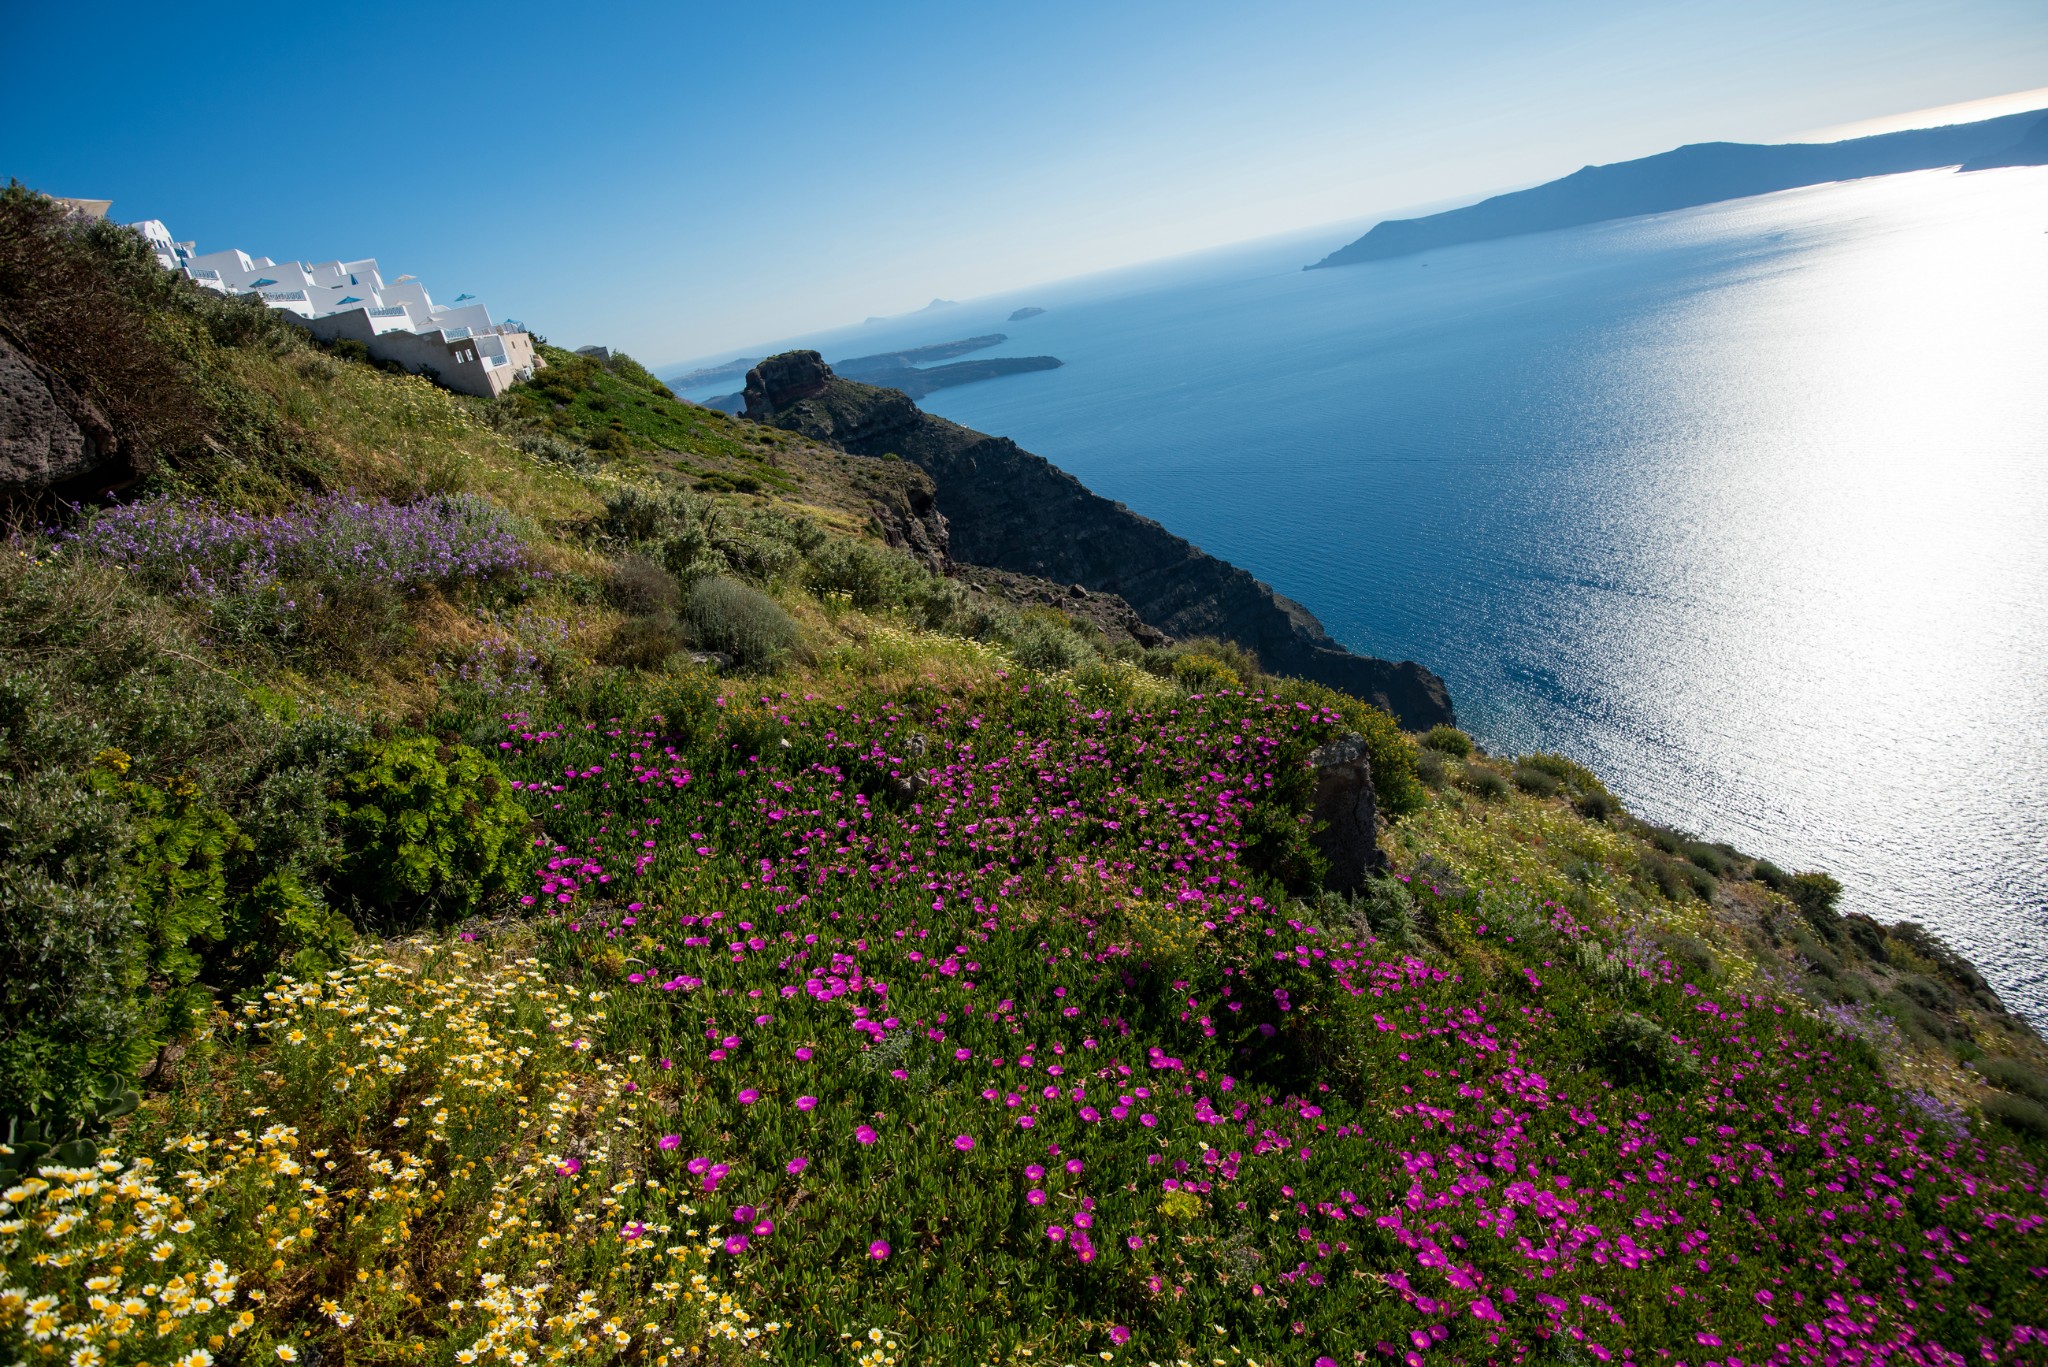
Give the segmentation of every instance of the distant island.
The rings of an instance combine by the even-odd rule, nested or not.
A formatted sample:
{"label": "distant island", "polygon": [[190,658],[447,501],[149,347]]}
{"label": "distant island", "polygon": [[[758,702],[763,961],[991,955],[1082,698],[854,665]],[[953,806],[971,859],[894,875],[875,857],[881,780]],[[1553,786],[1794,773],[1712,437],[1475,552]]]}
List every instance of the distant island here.
{"label": "distant island", "polygon": [[[1009,375],[1059,368],[1064,362],[1052,356],[1001,357],[946,364],[933,364],[1001,344],[1009,339],[1000,333],[834,361],[833,368],[842,377],[877,387],[899,390],[915,400],[943,388]],[[734,415],[745,411],[743,394],[731,393],[704,400],[705,405]]]}
{"label": "distant island", "polygon": [[935,297],[930,303],[923,308],[903,315],[879,316],[870,316],[864,319],[864,325],[885,322],[901,317],[909,317],[957,306],[957,301]]}
{"label": "distant island", "polygon": [[667,383],[675,391],[741,378],[758,363],[761,358],[740,358],[720,365],[701,368],[670,377]]}
{"label": "distant island", "polygon": [[1382,221],[1360,238],[1305,269],[1317,269],[1399,257],[1433,249],[1668,211],[1816,184],[1951,166],[1973,171],[1998,166],[2048,164],[2048,121],[2039,110],[1973,123],[1897,132],[1830,143],[1760,145],[1732,143],[1695,144],[1646,158],[1585,169],[1533,188],[1496,196],[1470,206],[1420,218]]}
{"label": "distant island", "polygon": [[1046,310],[1040,307],[1024,307],[1016,310],[1010,315],[1007,321],[1014,322],[1026,320],[1044,314]]}

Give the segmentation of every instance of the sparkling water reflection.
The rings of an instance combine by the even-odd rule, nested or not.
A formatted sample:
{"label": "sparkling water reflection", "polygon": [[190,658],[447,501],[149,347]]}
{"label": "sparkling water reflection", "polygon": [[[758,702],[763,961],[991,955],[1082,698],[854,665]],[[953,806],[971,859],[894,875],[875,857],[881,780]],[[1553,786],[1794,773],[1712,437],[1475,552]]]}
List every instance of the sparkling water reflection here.
{"label": "sparkling water reflection", "polygon": [[[1957,175],[1935,172],[1818,188],[1643,220],[1305,275],[1275,261],[1219,265],[1198,279],[1022,297],[1057,308],[1013,332],[1007,351],[1058,353],[1065,369],[937,393],[928,408],[1010,437],[1301,599],[1354,648],[1427,662],[1448,678],[1467,724],[1496,749],[1561,749],[1605,774],[1634,810],[1795,866],[1835,871],[1854,910],[1927,923],[1972,957],[2013,1006],[2048,1024],[2048,359],[2048,169]],[[938,322],[965,335],[979,319]]]}

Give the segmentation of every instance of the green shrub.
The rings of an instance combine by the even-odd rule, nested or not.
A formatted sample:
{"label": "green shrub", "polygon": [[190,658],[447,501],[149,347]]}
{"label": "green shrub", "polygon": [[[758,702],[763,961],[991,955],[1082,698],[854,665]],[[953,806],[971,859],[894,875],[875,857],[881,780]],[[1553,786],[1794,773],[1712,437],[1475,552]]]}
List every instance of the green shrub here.
{"label": "green shrub", "polygon": [[1702,901],[1711,901],[1716,891],[1716,882],[1706,871],[1684,861],[1672,858],[1659,851],[1652,850],[1641,853],[1640,867],[1645,877],[1667,900],[1680,901],[1690,895]]}
{"label": "green shrub", "polygon": [[1636,833],[1662,853],[1669,855],[1680,855],[1688,838],[1684,833],[1652,823],[1639,821],[1631,824]]}
{"label": "green shrub", "polygon": [[747,585],[715,575],[697,582],[690,590],[685,618],[700,645],[729,655],[744,668],[769,668],[790,654],[801,641],[798,626],[773,598]]}
{"label": "green shrub", "polygon": [[1195,652],[1178,656],[1172,661],[1171,678],[1190,693],[1211,694],[1222,691],[1240,689],[1243,685],[1243,678],[1228,665],[1210,654]]}
{"label": "green shrub", "polygon": [[1795,924],[1787,928],[1786,937],[1800,954],[1820,975],[1831,978],[1839,977],[1844,971],[1840,961],[1824,943],[1802,924]]}
{"label": "green shrub", "polygon": [[627,543],[650,543],[664,540],[691,518],[695,500],[665,492],[650,491],[629,484],[607,496],[601,527],[610,536]]}
{"label": "green shrub", "polygon": [[1073,669],[1093,654],[1088,645],[1073,631],[1061,625],[1028,615],[1020,624],[1011,643],[1012,651],[1018,663],[1028,669],[1044,673],[1056,673]]}
{"label": "green shrub", "polygon": [[1548,798],[1557,795],[1563,786],[1560,779],[1553,773],[1542,767],[1530,764],[1526,760],[1516,765],[1512,775],[1514,785],[1533,796]]}
{"label": "green shrub", "polygon": [[1758,859],[1753,864],[1752,877],[1773,890],[1788,895],[1791,887],[1791,877],[1770,860]]}
{"label": "green shrub", "polygon": [[1954,994],[1941,984],[1923,975],[1909,973],[1897,982],[1897,991],[1928,1011],[1953,1012],[1958,1009],[1959,1004]]}
{"label": "green shrub", "polygon": [[0,1120],[36,1117],[56,1131],[90,1113],[94,1096],[134,1077],[155,1050],[145,1022],[146,950],[132,905],[120,888],[119,856],[129,840],[126,808],[72,774],[46,773],[31,784],[0,782]]}
{"label": "green shrub", "polygon": [[1713,977],[1719,970],[1718,959],[1710,947],[1696,936],[1678,932],[1669,932],[1658,936],[1659,945],[1673,963],[1687,970],[1696,981]]}
{"label": "green shrub", "polygon": [[1832,939],[1838,933],[1834,926],[1837,906],[1843,889],[1838,881],[1824,872],[1803,872],[1792,876],[1789,896],[1805,916]]}
{"label": "green shrub", "polygon": [[1316,909],[1326,920],[1344,925],[1354,932],[1364,931],[1398,949],[1418,949],[1422,942],[1421,929],[1415,902],[1405,885],[1398,878],[1382,875],[1369,878],[1359,890],[1348,895],[1324,891],[1317,900]]}
{"label": "green shrub", "polygon": [[504,887],[518,871],[529,821],[495,763],[468,745],[448,745],[420,735],[370,741],[360,754],[358,766],[339,780],[332,810],[346,849],[339,870],[370,923],[382,930],[408,929],[429,921],[447,923],[470,913],[479,901]]}
{"label": "green shrub", "polygon": [[2048,1141],[2048,1107],[2018,1096],[2002,1095],[1991,1098],[1983,1104],[1983,1112],[1986,1117],[2027,1138],[2038,1141]]}
{"label": "green shrub", "polygon": [[1473,745],[1470,735],[1457,728],[1444,723],[1430,729],[1420,740],[1423,746],[1460,759],[1467,757],[1472,753]]}
{"label": "green shrub", "polygon": [[1635,1085],[1683,1090],[1695,1084],[1702,1074],[1697,1060],[1673,1042],[1666,1031],[1654,1021],[1636,1012],[1626,1012],[1609,1021],[1601,1030],[1596,1047],[1596,1060],[1617,1081]]}
{"label": "green shrub", "polygon": [[909,612],[921,625],[932,629],[945,625],[960,608],[963,594],[959,586],[923,566],[904,552],[862,541],[834,537],[808,551],[804,572],[805,584],[820,595],[843,595],[853,606],[867,612],[891,607]]}
{"label": "green shrub", "polygon": [[805,583],[816,594],[843,594],[855,607],[867,611],[899,602],[907,580],[919,569],[908,557],[865,542],[835,537],[812,553],[805,568]]}
{"label": "green shrub", "polygon": [[1413,747],[1415,776],[1423,784],[1432,789],[1443,787],[1448,780],[1443,754],[1431,748]]}
{"label": "green shrub", "polygon": [[178,778],[166,787],[124,781],[104,770],[97,776],[106,792],[127,802],[136,819],[128,857],[128,889],[143,941],[151,994],[148,1029],[158,1041],[185,1037],[210,1005],[211,995],[198,983],[204,943],[226,938],[229,864],[251,847],[229,816],[206,803],[195,783]]}
{"label": "green shrub", "polygon": [[1977,1072],[1990,1084],[2004,1091],[2022,1096],[2042,1105],[2048,1105],[2048,1075],[2015,1059],[2003,1058],[1987,1058],[1979,1061],[1974,1065]]}
{"label": "green shrub", "polygon": [[1520,765],[1542,771],[1557,779],[1561,785],[1576,792],[1604,791],[1604,785],[1590,770],[1565,756],[1549,752],[1535,752],[1521,757]]}
{"label": "green shrub", "polygon": [[655,669],[688,647],[689,643],[680,625],[670,616],[633,617],[618,627],[599,653],[599,658],[605,663],[631,669]]}
{"label": "green shrub", "polygon": [[0,1143],[6,1146],[0,1154],[0,1185],[12,1186],[20,1177],[48,1164],[79,1168],[88,1167],[98,1159],[104,1137],[111,1131],[112,1122],[138,1109],[142,1098],[134,1089],[122,1087],[107,1093],[87,1095],[74,1113],[25,1114],[0,1111]]}
{"label": "green shrub", "polygon": [[1915,1039],[1932,1042],[1948,1040],[1955,1035],[1955,1030],[1941,1017],[1904,993],[1895,990],[1878,997],[1878,1005]]}
{"label": "green shrub", "polygon": [[627,554],[613,566],[606,587],[607,597],[616,606],[634,615],[645,615],[673,613],[681,602],[680,590],[673,576],[644,555]]}
{"label": "green shrub", "polygon": [[1507,779],[1488,765],[1468,763],[1462,767],[1459,779],[1460,784],[1468,791],[1486,801],[1495,801],[1505,797],[1509,791],[1510,785]]}
{"label": "green shrub", "polygon": [[1606,822],[1622,810],[1618,801],[1609,793],[1603,789],[1582,794],[1573,805],[1579,814],[1593,821]]}

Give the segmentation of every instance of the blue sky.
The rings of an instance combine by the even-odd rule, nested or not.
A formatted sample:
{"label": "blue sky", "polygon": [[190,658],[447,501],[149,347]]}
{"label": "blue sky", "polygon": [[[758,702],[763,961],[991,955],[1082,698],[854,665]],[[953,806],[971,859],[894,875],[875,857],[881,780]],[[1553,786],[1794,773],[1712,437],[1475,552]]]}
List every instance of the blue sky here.
{"label": "blue sky", "polygon": [[1359,225],[1381,212],[1514,186],[1695,140],[1761,140],[2048,84],[2048,9],[2040,0],[1549,3],[1440,0],[1436,3],[916,3],[357,5],[284,10],[14,3],[0,50],[0,171],[51,193],[114,199],[117,218],[157,217],[201,246],[312,260],[372,255],[448,298],[466,291],[567,345],[604,341],[658,366],[846,323],[1321,224]]}

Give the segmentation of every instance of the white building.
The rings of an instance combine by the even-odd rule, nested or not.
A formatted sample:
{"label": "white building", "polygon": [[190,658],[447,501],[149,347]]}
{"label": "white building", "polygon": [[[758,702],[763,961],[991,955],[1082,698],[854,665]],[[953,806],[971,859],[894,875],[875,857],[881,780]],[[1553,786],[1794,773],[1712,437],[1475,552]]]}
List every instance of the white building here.
{"label": "white building", "polygon": [[466,294],[445,306],[435,304],[423,285],[408,274],[386,283],[376,260],[280,263],[235,249],[198,255],[192,242],[176,242],[162,221],[149,220],[128,225],[145,237],[163,268],[185,274],[201,285],[231,295],[255,294],[271,308],[287,313],[324,341],[346,338],[362,342],[376,359],[392,361],[458,392],[493,398],[517,381],[528,377],[541,365],[530,335],[517,322],[493,323],[486,307]]}

